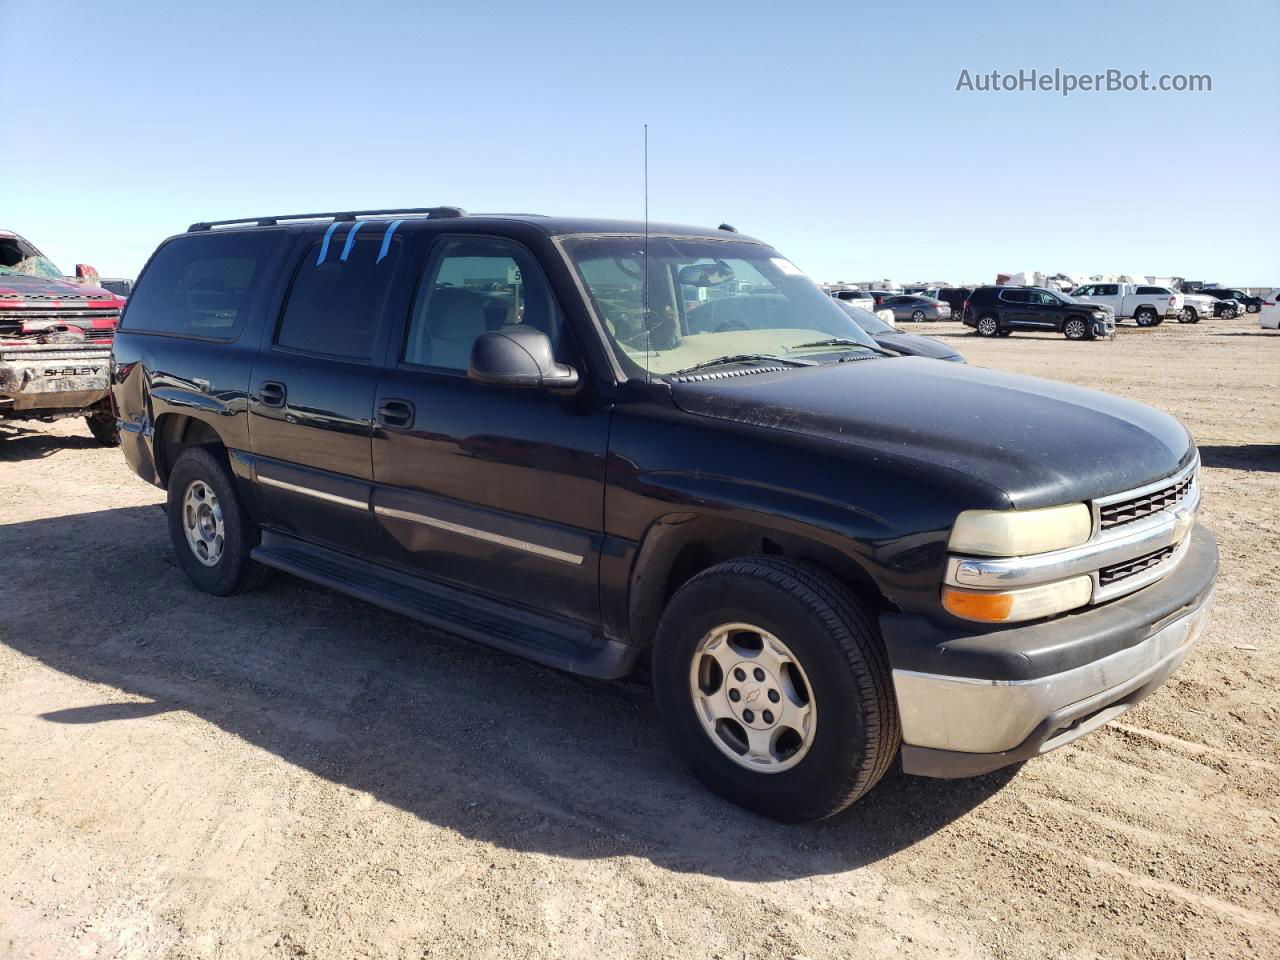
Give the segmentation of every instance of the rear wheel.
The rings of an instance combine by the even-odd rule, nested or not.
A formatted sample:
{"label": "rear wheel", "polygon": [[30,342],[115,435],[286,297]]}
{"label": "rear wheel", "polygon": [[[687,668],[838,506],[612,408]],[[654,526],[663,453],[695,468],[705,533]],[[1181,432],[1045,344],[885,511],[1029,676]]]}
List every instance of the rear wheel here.
{"label": "rear wheel", "polygon": [[1064,325],[1063,332],[1065,337],[1069,340],[1079,341],[1091,338],[1091,333],[1089,329],[1089,325],[1083,319],[1075,318],[1069,318]]}
{"label": "rear wheel", "polygon": [[693,578],[676,593],[663,615],[654,647],[652,675],[657,703],[671,741],[699,779],[723,798],[775,819],[796,822],[819,819],[839,812],[869,791],[888,770],[900,743],[900,727],[882,642],[869,611],[840,582],[818,568],[776,557],[750,557],[718,564]]}
{"label": "rear wheel", "polygon": [[997,318],[993,315],[987,315],[979,318],[976,324],[976,330],[979,335],[986,337],[993,337],[1001,332]]}
{"label": "rear wheel", "polygon": [[911,315],[912,322],[919,323],[924,322],[926,318],[925,312],[921,310],[915,310]]}
{"label": "rear wheel", "polygon": [[258,533],[244,508],[225,463],[205,447],[187,449],[177,460],[168,479],[167,517],[172,544],[179,567],[200,590],[216,595],[223,596],[254,589],[269,578],[269,570],[249,558],[250,552],[257,541]]}
{"label": "rear wheel", "polygon": [[1144,308],[1136,312],[1135,316],[1135,320],[1138,326],[1143,327],[1149,327],[1157,325],[1157,316],[1154,310]]}

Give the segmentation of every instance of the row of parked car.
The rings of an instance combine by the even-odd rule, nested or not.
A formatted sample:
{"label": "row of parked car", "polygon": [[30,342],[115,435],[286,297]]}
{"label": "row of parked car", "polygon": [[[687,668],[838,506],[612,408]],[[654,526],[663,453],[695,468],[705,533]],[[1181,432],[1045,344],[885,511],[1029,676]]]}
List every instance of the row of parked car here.
{"label": "row of parked car", "polygon": [[1209,316],[1232,319],[1244,313],[1264,311],[1267,300],[1233,288],[1204,288],[1192,293],[1178,292],[1166,286],[1125,283],[1090,283],[1078,287],[1070,294],[1042,287],[1002,286],[932,288],[912,293],[835,289],[829,294],[839,301],[873,312],[892,321],[920,322],[952,319],[955,315],[982,336],[1008,336],[1018,329],[1056,331],[1075,341],[1113,336],[1117,320],[1132,320],[1140,327],[1156,327],[1168,319],[1191,325]]}

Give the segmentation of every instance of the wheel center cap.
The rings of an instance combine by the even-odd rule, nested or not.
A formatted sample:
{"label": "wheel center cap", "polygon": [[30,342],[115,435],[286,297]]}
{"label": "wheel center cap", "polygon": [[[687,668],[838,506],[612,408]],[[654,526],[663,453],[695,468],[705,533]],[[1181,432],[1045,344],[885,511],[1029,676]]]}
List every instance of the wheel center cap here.
{"label": "wheel center cap", "polygon": [[779,683],[770,671],[749,661],[741,661],[731,670],[726,682],[728,699],[734,715],[744,726],[759,730],[766,730],[775,726],[780,716],[781,694]]}

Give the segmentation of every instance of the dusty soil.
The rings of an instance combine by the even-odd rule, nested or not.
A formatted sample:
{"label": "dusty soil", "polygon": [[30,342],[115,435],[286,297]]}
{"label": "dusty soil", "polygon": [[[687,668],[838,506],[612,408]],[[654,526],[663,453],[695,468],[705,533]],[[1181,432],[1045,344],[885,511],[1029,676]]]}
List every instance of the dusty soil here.
{"label": "dusty soil", "polygon": [[79,421],[0,436],[0,957],[518,957],[574,958],[997,957],[1280,957],[1280,752],[1277,741],[1280,628],[1280,338],[1246,319],[1123,330],[1115,342],[1075,344],[1045,334],[982,342],[951,323],[927,329],[953,340],[975,362],[1111,390],[1158,405],[1186,421],[1202,446],[1205,519],[1221,540],[1222,566],[1217,614],[1197,650],[1169,685],[1113,725],[1021,769],[971,781],[943,782],[893,776],[848,814],[814,827],[781,827],[722,804],[699,788],[666,751],[643,683],[594,684],[530,665],[286,577],[256,595],[218,600],[195,592],[174,565],[155,490],[132,477],[117,451],[97,448]]}

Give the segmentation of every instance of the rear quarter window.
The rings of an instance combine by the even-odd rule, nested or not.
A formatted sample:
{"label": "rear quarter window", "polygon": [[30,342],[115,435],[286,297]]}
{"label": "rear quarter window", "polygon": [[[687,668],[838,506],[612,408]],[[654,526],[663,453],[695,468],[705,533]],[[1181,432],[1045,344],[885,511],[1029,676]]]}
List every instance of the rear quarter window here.
{"label": "rear quarter window", "polygon": [[265,231],[191,234],[175,238],[160,247],[146,267],[127,304],[120,326],[126,332],[156,333],[216,340],[234,340],[240,333],[256,291],[266,271],[267,265],[284,240],[284,231]]}

